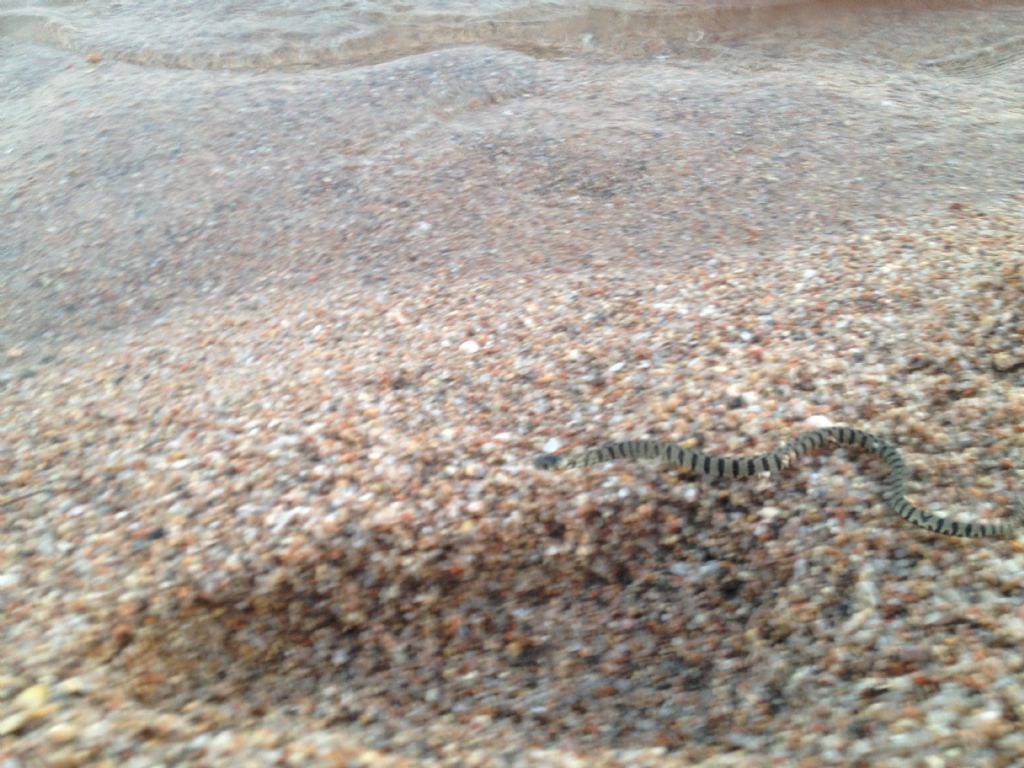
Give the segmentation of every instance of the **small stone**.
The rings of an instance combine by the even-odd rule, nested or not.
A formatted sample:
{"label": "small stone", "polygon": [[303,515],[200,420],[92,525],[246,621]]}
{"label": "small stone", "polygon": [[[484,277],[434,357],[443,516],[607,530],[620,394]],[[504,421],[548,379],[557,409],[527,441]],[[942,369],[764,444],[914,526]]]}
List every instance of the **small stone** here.
{"label": "small stone", "polygon": [[[112,727],[108,721],[104,720],[100,720],[89,724],[84,730],[83,737],[86,741],[95,742],[99,742],[105,740],[109,737]],[[209,734],[202,735],[209,738]]]}
{"label": "small stone", "polygon": [[1024,619],[1013,616],[1011,616],[997,626],[996,630],[997,636],[1010,642],[1016,644],[1024,642]]}
{"label": "small stone", "polygon": [[59,723],[52,726],[46,733],[47,737],[55,743],[62,744],[75,740],[80,735],[80,729],[72,723]]}
{"label": "small stone", "polygon": [[17,733],[27,723],[31,716],[31,712],[27,711],[19,711],[3,719],[0,723],[0,736],[5,736]]}
{"label": "small stone", "polygon": [[480,350],[480,344],[471,339],[460,344],[459,351],[465,354],[474,354]]}
{"label": "small stone", "polygon": [[31,712],[39,708],[45,703],[49,696],[49,690],[45,685],[37,684],[24,689],[13,700],[11,704],[11,709]]}
{"label": "small stone", "polygon": [[692,576],[693,568],[690,564],[684,561],[678,561],[669,566],[669,571],[674,575],[682,577],[688,577]]}
{"label": "small stone", "polygon": [[994,354],[992,359],[993,365],[998,372],[1009,372],[1024,364],[1024,357],[1014,356],[1008,353],[1003,352]]}
{"label": "small stone", "polygon": [[834,426],[834,422],[826,416],[821,414],[815,414],[805,420],[804,424],[807,429],[820,429]]}
{"label": "small stone", "polygon": [[55,686],[55,691],[60,694],[65,695],[79,695],[86,691],[86,684],[80,677],[71,677],[62,681]]}
{"label": "small stone", "polygon": [[1000,710],[990,709],[992,710],[986,710],[972,717],[968,720],[969,726],[974,731],[987,738],[992,739],[997,738],[1002,735],[1012,727],[1009,723],[1005,721]]}

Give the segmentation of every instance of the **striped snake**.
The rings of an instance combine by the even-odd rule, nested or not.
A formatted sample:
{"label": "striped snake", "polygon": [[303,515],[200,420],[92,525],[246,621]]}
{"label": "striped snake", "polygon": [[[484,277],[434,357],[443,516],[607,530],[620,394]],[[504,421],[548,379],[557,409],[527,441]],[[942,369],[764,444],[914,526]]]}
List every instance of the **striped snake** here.
{"label": "striped snake", "polygon": [[1024,504],[1019,499],[1009,520],[964,522],[929,513],[914,506],[904,496],[908,469],[897,449],[885,440],[861,430],[847,427],[829,427],[801,433],[791,442],[774,451],[750,457],[724,457],[682,447],[673,443],[654,440],[630,440],[613,443],[566,457],[549,454],[539,456],[534,463],[537,468],[558,470],[589,466],[616,459],[657,461],[687,468],[709,478],[744,478],[763,472],[777,473],[793,459],[827,444],[854,446],[874,454],[887,462],[890,470],[883,482],[882,497],[890,511],[916,526],[947,536],[982,538],[1014,538],[1024,525]]}

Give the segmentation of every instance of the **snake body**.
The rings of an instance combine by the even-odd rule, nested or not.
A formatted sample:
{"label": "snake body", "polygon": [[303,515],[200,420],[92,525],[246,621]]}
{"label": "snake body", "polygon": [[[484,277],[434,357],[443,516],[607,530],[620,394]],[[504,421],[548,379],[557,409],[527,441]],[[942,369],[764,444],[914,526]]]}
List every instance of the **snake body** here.
{"label": "snake body", "polygon": [[789,443],[774,451],[749,457],[719,456],[683,447],[674,443],[647,439],[615,442],[570,456],[540,455],[533,464],[540,469],[561,470],[589,466],[617,459],[656,461],[687,468],[709,478],[745,478],[762,472],[779,473],[792,459],[827,445],[852,446],[875,454],[888,464],[889,471],[883,481],[882,497],[890,511],[912,524],[932,532],[948,536],[978,538],[1014,538],[1024,525],[1024,506],[1018,501],[1009,520],[962,522],[927,512],[914,506],[905,497],[905,486],[909,471],[901,455],[892,444],[863,430],[846,427],[829,427],[801,433]]}

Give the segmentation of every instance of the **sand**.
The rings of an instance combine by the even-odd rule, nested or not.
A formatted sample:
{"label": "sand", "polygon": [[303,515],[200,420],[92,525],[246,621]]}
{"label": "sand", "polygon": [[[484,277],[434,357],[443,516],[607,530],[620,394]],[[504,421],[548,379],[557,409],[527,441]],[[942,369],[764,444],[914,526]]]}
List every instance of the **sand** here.
{"label": "sand", "polygon": [[[910,497],[922,507],[965,517],[1002,518],[1024,482],[1024,207],[1019,94],[1024,78],[1011,5],[985,30],[972,10],[894,17],[855,38],[798,38],[783,27],[739,32],[704,56],[616,49],[543,57],[487,46],[457,47],[357,68],[175,69],[7,42],[6,70],[23,72],[5,103],[0,322],[0,763],[14,765],[1010,765],[1024,759],[1022,544],[933,537],[888,514],[880,497],[881,464],[851,451],[804,458],[776,480],[704,483],[681,473],[622,463],[554,476],[531,468],[535,454],[648,435],[735,455],[769,450],[821,418],[870,430],[898,444],[912,470]],[[971,22],[982,45],[935,56],[935,25],[958,30]]]}

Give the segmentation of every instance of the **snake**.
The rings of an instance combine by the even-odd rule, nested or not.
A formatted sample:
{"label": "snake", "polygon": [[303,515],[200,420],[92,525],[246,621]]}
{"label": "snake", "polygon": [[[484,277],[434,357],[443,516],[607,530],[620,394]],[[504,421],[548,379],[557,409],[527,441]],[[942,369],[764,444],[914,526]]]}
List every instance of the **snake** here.
{"label": "snake", "polygon": [[767,472],[775,476],[795,458],[825,446],[850,446],[872,453],[885,461],[889,469],[882,481],[882,497],[888,509],[907,522],[931,532],[952,537],[1006,539],[1015,538],[1024,525],[1024,501],[1018,499],[1008,520],[962,522],[943,515],[930,513],[915,506],[905,498],[905,489],[909,470],[897,448],[889,442],[864,430],[842,426],[832,426],[800,433],[788,443],[774,451],[748,457],[719,456],[665,441],[649,439],[638,439],[613,442],[572,455],[542,454],[535,459],[534,467],[545,470],[567,470],[622,459],[665,463],[686,468],[707,478],[740,479]]}

